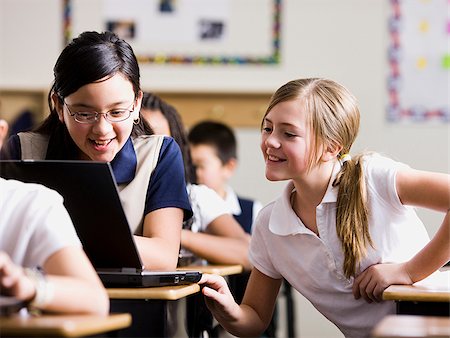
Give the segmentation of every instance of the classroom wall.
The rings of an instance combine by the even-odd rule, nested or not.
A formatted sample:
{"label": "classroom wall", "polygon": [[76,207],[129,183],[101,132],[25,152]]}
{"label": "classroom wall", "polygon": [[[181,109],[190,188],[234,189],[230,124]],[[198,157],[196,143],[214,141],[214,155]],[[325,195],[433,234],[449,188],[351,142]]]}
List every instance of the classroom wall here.
{"label": "classroom wall", "polygon": [[[163,91],[181,91],[272,92],[288,80],[303,77],[327,77],[339,81],[348,87],[359,100],[362,117],[360,134],[352,152],[376,150],[418,168],[448,173],[450,167],[449,124],[391,124],[385,120],[387,63],[386,59],[388,0],[284,0],[282,16],[282,63],[278,66],[168,66],[142,65],[142,85],[146,90]],[[61,2],[53,0],[0,0],[0,89],[11,88],[48,88],[52,79],[52,67],[62,47]],[[280,192],[285,183],[267,182],[264,177],[264,165],[259,149],[259,130],[255,128],[237,128],[240,166],[232,182],[238,192],[266,203],[275,198]],[[334,326],[317,314],[301,296],[296,295],[297,315],[296,325],[298,336],[307,337],[331,337],[342,336]],[[419,211],[430,233],[434,234],[441,221],[441,214]]]}

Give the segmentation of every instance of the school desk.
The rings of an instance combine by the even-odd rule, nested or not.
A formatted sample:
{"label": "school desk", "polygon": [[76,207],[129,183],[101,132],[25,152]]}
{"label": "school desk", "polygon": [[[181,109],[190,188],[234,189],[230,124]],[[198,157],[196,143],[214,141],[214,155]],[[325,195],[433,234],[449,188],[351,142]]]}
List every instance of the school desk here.
{"label": "school desk", "polygon": [[125,329],[115,332],[114,337],[167,337],[172,336],[177,329],[177,322],[176,313],[177,301],[185,297],[198,293],[200,289],[199,285],[194,283],[185,285],[144,288],[108,288],[107,290],[110,300],[111,312],[127,312],[131,314],[133,322],[131,326]]}
{"label": "school desk", "polygon": [[372,336],[375,338],[390,338],[423,337],[446,338],[450,337],[450,318],[446,317],[423,316],[403,315],[388,315],[373,329]]}
{"label": "school desk", "polygon": [[135,299],[158,300],[178,300],[182,298],[201,291],[199,285],[195,283],[192,284],[173,286],[154,287],[144,288],[108,288],[107,291],[110,299]]}
{"label": "school desk", "polygon": [[132,320],[130,314],[126,313],[112,314],[107,316],[85,315],[53,315],[45,314],[36,316],[16,314],[8,317],[0,317],[0,335],[3,337],[8,336],[12,337],[16,336],[25,337],[35,336],[46,337],[75,337],[90,336],[118,330],[129,326]]}
{"label": "school desk", "polygon": [[450,316],[450,271],[435,273],[435,274],[423,280],[412,285],[390,285],[383,293],[383,300],[396,300],[397,308],[397,314],[413,315]]}

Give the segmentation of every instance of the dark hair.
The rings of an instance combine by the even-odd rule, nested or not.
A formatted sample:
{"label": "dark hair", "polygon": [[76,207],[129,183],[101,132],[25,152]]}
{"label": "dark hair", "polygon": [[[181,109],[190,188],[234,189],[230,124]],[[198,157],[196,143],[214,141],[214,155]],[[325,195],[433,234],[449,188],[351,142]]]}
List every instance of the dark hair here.
{"label": "dark hair", "polygon": [[186,131],[180,115],[175,107],[171,105],[155,94],[147,92],[144,92],[142,102],[141,109],[147,109],[151,111],[160,111],[164,116],[168,122],[171,135],[178,144],[181,150],[184,162],[185,173],[186,181],[190,183],[196,183],[196,174],[195,169],[192,163]]}
{"label": "dark hair", "polygon": [[[59,143],[64,142],[75,146],[64,124],[59,121],[57,112],[52,103],[52,95],[56,94],[61,102],[68,96],[75,92],[81,87],[105,78],[109,78],[119,73],[131,82],[136,97],[140,91],[140,74],[138,62],[130,45],[112,32],[105,32],[101,33],[91,31],[81,33],[78,37],[73,39],[63,50],[58,58],[54,67],[54,80],[47,98],[50,114],[47,118],[35,131],[39,133],[48,134],[52,138],[56,138],[57,142],[49,142],[49,149],[47,158],[52,152],[51,146],[57,152],[61,151]],[[153,134],[152,128],[141,118],[141,121],[133,126],[132,137],[144,134]]]}
{"label": "dark hair", "polygon": [[223,123],[215,121],[204,121],[197,124],[191,128],[188,134],[188,139],[191,145],[196,145],[203,144],[211,146],[216,150],[217,155],[224,165],[232,159],[237,159],[237,142],[233,130],[228,126]]}

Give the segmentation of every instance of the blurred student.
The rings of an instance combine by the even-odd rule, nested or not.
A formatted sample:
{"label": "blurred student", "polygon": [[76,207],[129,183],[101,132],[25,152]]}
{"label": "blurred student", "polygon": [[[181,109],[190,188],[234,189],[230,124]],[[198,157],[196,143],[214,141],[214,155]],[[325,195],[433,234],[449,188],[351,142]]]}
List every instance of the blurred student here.
{"label": "blurred student", "polygon": [[[0,295],[14,297],[27,303],[30,308],[51,312],[68,313],[79,313],[105,315],[109,312],[109,300],[106,291],[82,248],[70,218],[64,206],[62,197],[54,191],[38,184],[27,184],[22,182],[0,178]],[[6,121],[0,119],[0,147],[7,133],[8,127]]]}
{"label": "blurred student", "polygon": [[[248,272],[251,268],[248,259],[249,236],[243,230],[230,213],[223,199],[213,190],[204,185],[196,184],[196,174],[192,164],[186,133],[181,117],[176,108],[166,102],[156,95],[149,93],[144,93],[142,103],[141,114],[149,123],[156,134],[172,136],[180,147],[183,155],[188,193],[194,215],[183,227],[181,238],[181,247],[180,263],[184,259],[183,255],[190,252],[198,257],[217,264],[241,264]],[[187,331],[192,338],[202,336],[205,330],[209,336],[217,336],[218,326],[214,326],[212,314],[208,311],[201,295],[191,296],[187,301]]]}
{"label": "blurred student", "polygon": [[[365,153],[351,157],[350,150],[359,130],[360,114],[356,99],[345,87],[331,80],[313,78],[290,81],[278,89],[273,96],[262,122],[261,148],[266,164],[266,178],[272,181],[289,180],[282,196],[261,210],[253,230],[250,251],[250,260],[254,267],[241,305],[235,303],[225,282],[218,276],[204,275],[200,283],[204,284],[203,293],[207,298],[207,304],[217,320],[231,333],[238,336],[255,336],[262,332],[269,322],[283,277],[343,332],[346,337],[368,337],[374,327],[384,316],[395,313],[395,302],[381,300],[385,288],[393,284],[411,284],[426,278],[450,260],[450,175],[420,171],[376,153]],[[442,212],[444,221],[431,241],[423,224],[413,208],[422,207]]]}
{"label": "blurred student", "polygon": [[[199,183],[204,184],[217,192],[225,201],[229,209],[246,233],[251,234],[252,229],[252,225],[262,207],[260,202],[238,196],[229,183],[236,170],[238,162],[237,157],[237,143],[235,135],[233,131],[230,127],[223,123],[215,121],[204,121],[192,126],[188,134],[188,139],[192,157],[192,161],[196,169],[197,178]],[[243,274],[229,277],[229,283],[235,298],[238,303],[242,300],[247,282],[249,277],[249,272]]]}
{"label": "blurred student", "polygon": [[237,142],[233,130],[228,126],[223,123],[212,121],[204,121],[195,125],[189,130],[188,139],[190,146],[193,164],[195,165],[198,183],[206,185],[216,191],[225,201],[231,212],[246,232],[250,234],[252,225],[258,213],[262,209],[262,204],[258,201],[238,196],[229,184],[230,179],[234,174],[238,164],[237,155]]}
{"label": "blurred student", "polygon": [[204,185],[195,184],[196,179],[190,156],[190,152],[185,129],[181,117],[176,109],[156,95],[144,92],[141,109],[141,114],[149,123],[156,134],[165,135],[173,137],[180,147],[182,152],[185,165],[185,174],[187,182],[187,188],[194,215],[189,222],[189,229],[182,229],[181,244],[183,248],[212,263],[221,264],[240,264],[247,270],[251,269],[248,259],[248,247],[250,238],[243,230],[229,212],[224,202],[216,192]]}
{"label": "blurred student", "polygon": [[7,137],[9,128],[8,125],[8,124],[5,120],[1,119],[0,120],[0,148],[1,150],[4,141]]}
{"label": "blurred student", "polygon": [[139,115],[142,95],[138,62],[130,45],[110,32],[84,32],[67,45],[58,58],[54,68],[54,81],[48,96],[50,115],[36,130],[11,136],[7,145],[10,159],[82,160],[110,162],[117,182],[122,203],[144,265],[148,270],[175,270],[177,265],[182,223],[192,215],[185,184],[183,162],[179,147],[173,139],[154,135],[150,127]]}

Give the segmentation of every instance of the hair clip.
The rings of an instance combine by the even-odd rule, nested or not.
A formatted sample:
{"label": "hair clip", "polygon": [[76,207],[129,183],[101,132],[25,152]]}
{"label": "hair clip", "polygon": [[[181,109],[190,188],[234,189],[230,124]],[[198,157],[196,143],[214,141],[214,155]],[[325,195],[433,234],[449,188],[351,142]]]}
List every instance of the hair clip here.
{"label": "hair clip", "polygon": [[339,158],[339,160],[342,166],[345,162],[346,162],[351,160],[352,158],[350,154],[346,153],[342,155]]}

